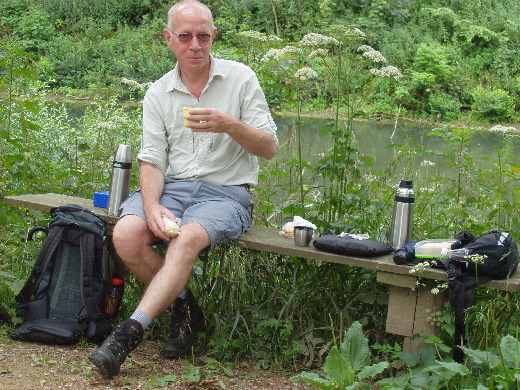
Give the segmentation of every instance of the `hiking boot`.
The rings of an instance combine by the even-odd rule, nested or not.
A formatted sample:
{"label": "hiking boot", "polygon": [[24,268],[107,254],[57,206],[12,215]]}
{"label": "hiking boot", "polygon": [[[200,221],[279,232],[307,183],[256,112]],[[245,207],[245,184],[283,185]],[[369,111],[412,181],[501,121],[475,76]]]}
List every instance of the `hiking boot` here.
{"label": "hiking boot", "polygon": [[165,344],[163,351],[164,357],[171,359],[188,356],[195,341],[195,333],[206,329],[207,325],[206,319],[203,311],[201,307],[197,302],[190,290],[187,290],[185,299],[177,298],[172,307],[172,318],[169,338]]}
{"label": "hiking boot", "polygon": [[137,321],[133,319],[128,319],[118,325],[100,346],[90,354],[89,359],[94,365],[98,367],[102,374],[108,377],[111,377],[119,374],[120,368],[130,352],[134,350],[143,340],[144,331],[142,325]]}

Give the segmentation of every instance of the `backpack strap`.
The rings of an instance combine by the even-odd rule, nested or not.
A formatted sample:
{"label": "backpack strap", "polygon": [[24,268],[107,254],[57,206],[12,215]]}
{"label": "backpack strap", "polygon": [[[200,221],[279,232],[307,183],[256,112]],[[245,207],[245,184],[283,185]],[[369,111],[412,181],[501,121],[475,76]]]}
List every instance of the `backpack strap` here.
{"label": "backpack strap", "polygon": [[464,361],[465,355],[461,347],[466,342],[465,331],[465,313],[467,309],[473,305],[475,288],[478,284],[490,281],[492,278],[486,275],[482,275],[478,277],[468,273],[463,273],[454,261],[450,261],[447,268],[448,276],[449,295],[450,303],[454,311],[455,322],[454,343],[452,350],[452,356],[455,361],[462,364]]}
{"label": "backpack strap", "polygon": [[88,232],[85,232],[80,239],[80,252],[82,267],[82,283],[81,287],[82,291],[83,303],[86,309],[86,314],[77,319],[81,323],[86,323],[91,320],[95,322],[99,325],[102,334],[107,333],[112,329],[110,325],[103,315],[99,306],[95,301],[95,295],[93,289],[94,265],[95,262],[96,234]]}
{"label": "backpack strap", "polygon": [[[45,240],[39,252],[33,268],[26,282],[16,297],[16,301],[20,304],[27,303],[31,298],[44,275],[45,271],[54,255],[59,244],[64,234],[64,228],[56,227],[47,230],[48,237]],[[20,307],[21,313],[19,314],[17,309],[17,315],[23,318],[23,307]],[[32,233],[29,237],[32,239]]]}
{"label": "backpack strap", "polygon": [[81,322],[96,319],[102,314],[94,303],[93,298],[92,282],[94,263],[94,251],[95,241],[93,235],[84,233],[80,239],[80,248],[82,271],[82,286],[81,284],[82,292],[83,302],[87,310],[87,318],[83,318]]}

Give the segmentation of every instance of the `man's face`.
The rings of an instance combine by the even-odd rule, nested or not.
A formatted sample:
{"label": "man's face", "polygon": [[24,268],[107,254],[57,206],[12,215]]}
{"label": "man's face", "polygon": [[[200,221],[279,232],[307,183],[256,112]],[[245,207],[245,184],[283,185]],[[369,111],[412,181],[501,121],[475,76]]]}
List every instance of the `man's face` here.
{"label": "man's face", "polygon": [[208,14],[198,7],[187,6],[179,10],[174,17],[172,21],[173,26],[172,31],[165,29],[163,33],[168,45],[169,49],[174,51],[182,71],[198,71],[210,66],[210,61],[209,56],[212,43],[217,31],[211,24]]}

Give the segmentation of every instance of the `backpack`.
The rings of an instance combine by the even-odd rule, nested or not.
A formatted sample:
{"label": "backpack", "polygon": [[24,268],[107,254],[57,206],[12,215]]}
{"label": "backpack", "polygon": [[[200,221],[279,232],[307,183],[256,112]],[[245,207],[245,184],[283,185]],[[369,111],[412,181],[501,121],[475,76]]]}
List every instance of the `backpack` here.
{"label": "backpack", "polygon": [[16,298],[18,305],[15,313],[23,320],[13,336],[14,339],[51,344],[70,344],[78,341],[81,335],[85,336],[88,340],[100,344],[111,331],[111,326],[100,310],[103,297],[104,280],[103,275],[104,266],[103,262],[104,240],[106,233],[106,223],[89,210],[77,205],[70,204],[51,209],[52,219],[47,228],[40,225],[30,230],[27,240],[31,240],[34,233],[38,231],[48,233],[28,279]]}
{"label": "backpack", "polygon": [[[446,258],[436,258],[437,265],[446,268],[448,277],[449,299],[455,315],[455,323],[454,346],[452,350],[452,356],[455,361],[461,364],[464,360],[464,353],[460,345],[465,345],[465,310],[473,305],[475,287],[479,284],[495,279],[506,279],[513,275],[517,268],[519,259],[517,245],[511,234],[507,232],[492,231],[475,238],[471,232],[463,231],[456,236],[457,242],[452,245],[452,249],[467,248],[467,255],[463,256],[452,255]],[[479,255],[480,259],[473,255]]]}

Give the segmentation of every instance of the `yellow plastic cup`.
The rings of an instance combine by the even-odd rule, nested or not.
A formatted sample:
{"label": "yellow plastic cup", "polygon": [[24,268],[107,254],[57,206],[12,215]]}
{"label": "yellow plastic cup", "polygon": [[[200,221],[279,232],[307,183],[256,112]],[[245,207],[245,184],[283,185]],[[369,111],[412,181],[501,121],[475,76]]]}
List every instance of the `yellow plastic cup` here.
{"label": "yellow plastic cup", "polygon": [[183,120],[184,127],[188,127],[188,123],[196,123],[199,121],[190,120],[186,119],[186,116],[189,115],[189,111],[194,108],[190,107],[184,107],[183,110],[183,114],[184,122]]}

